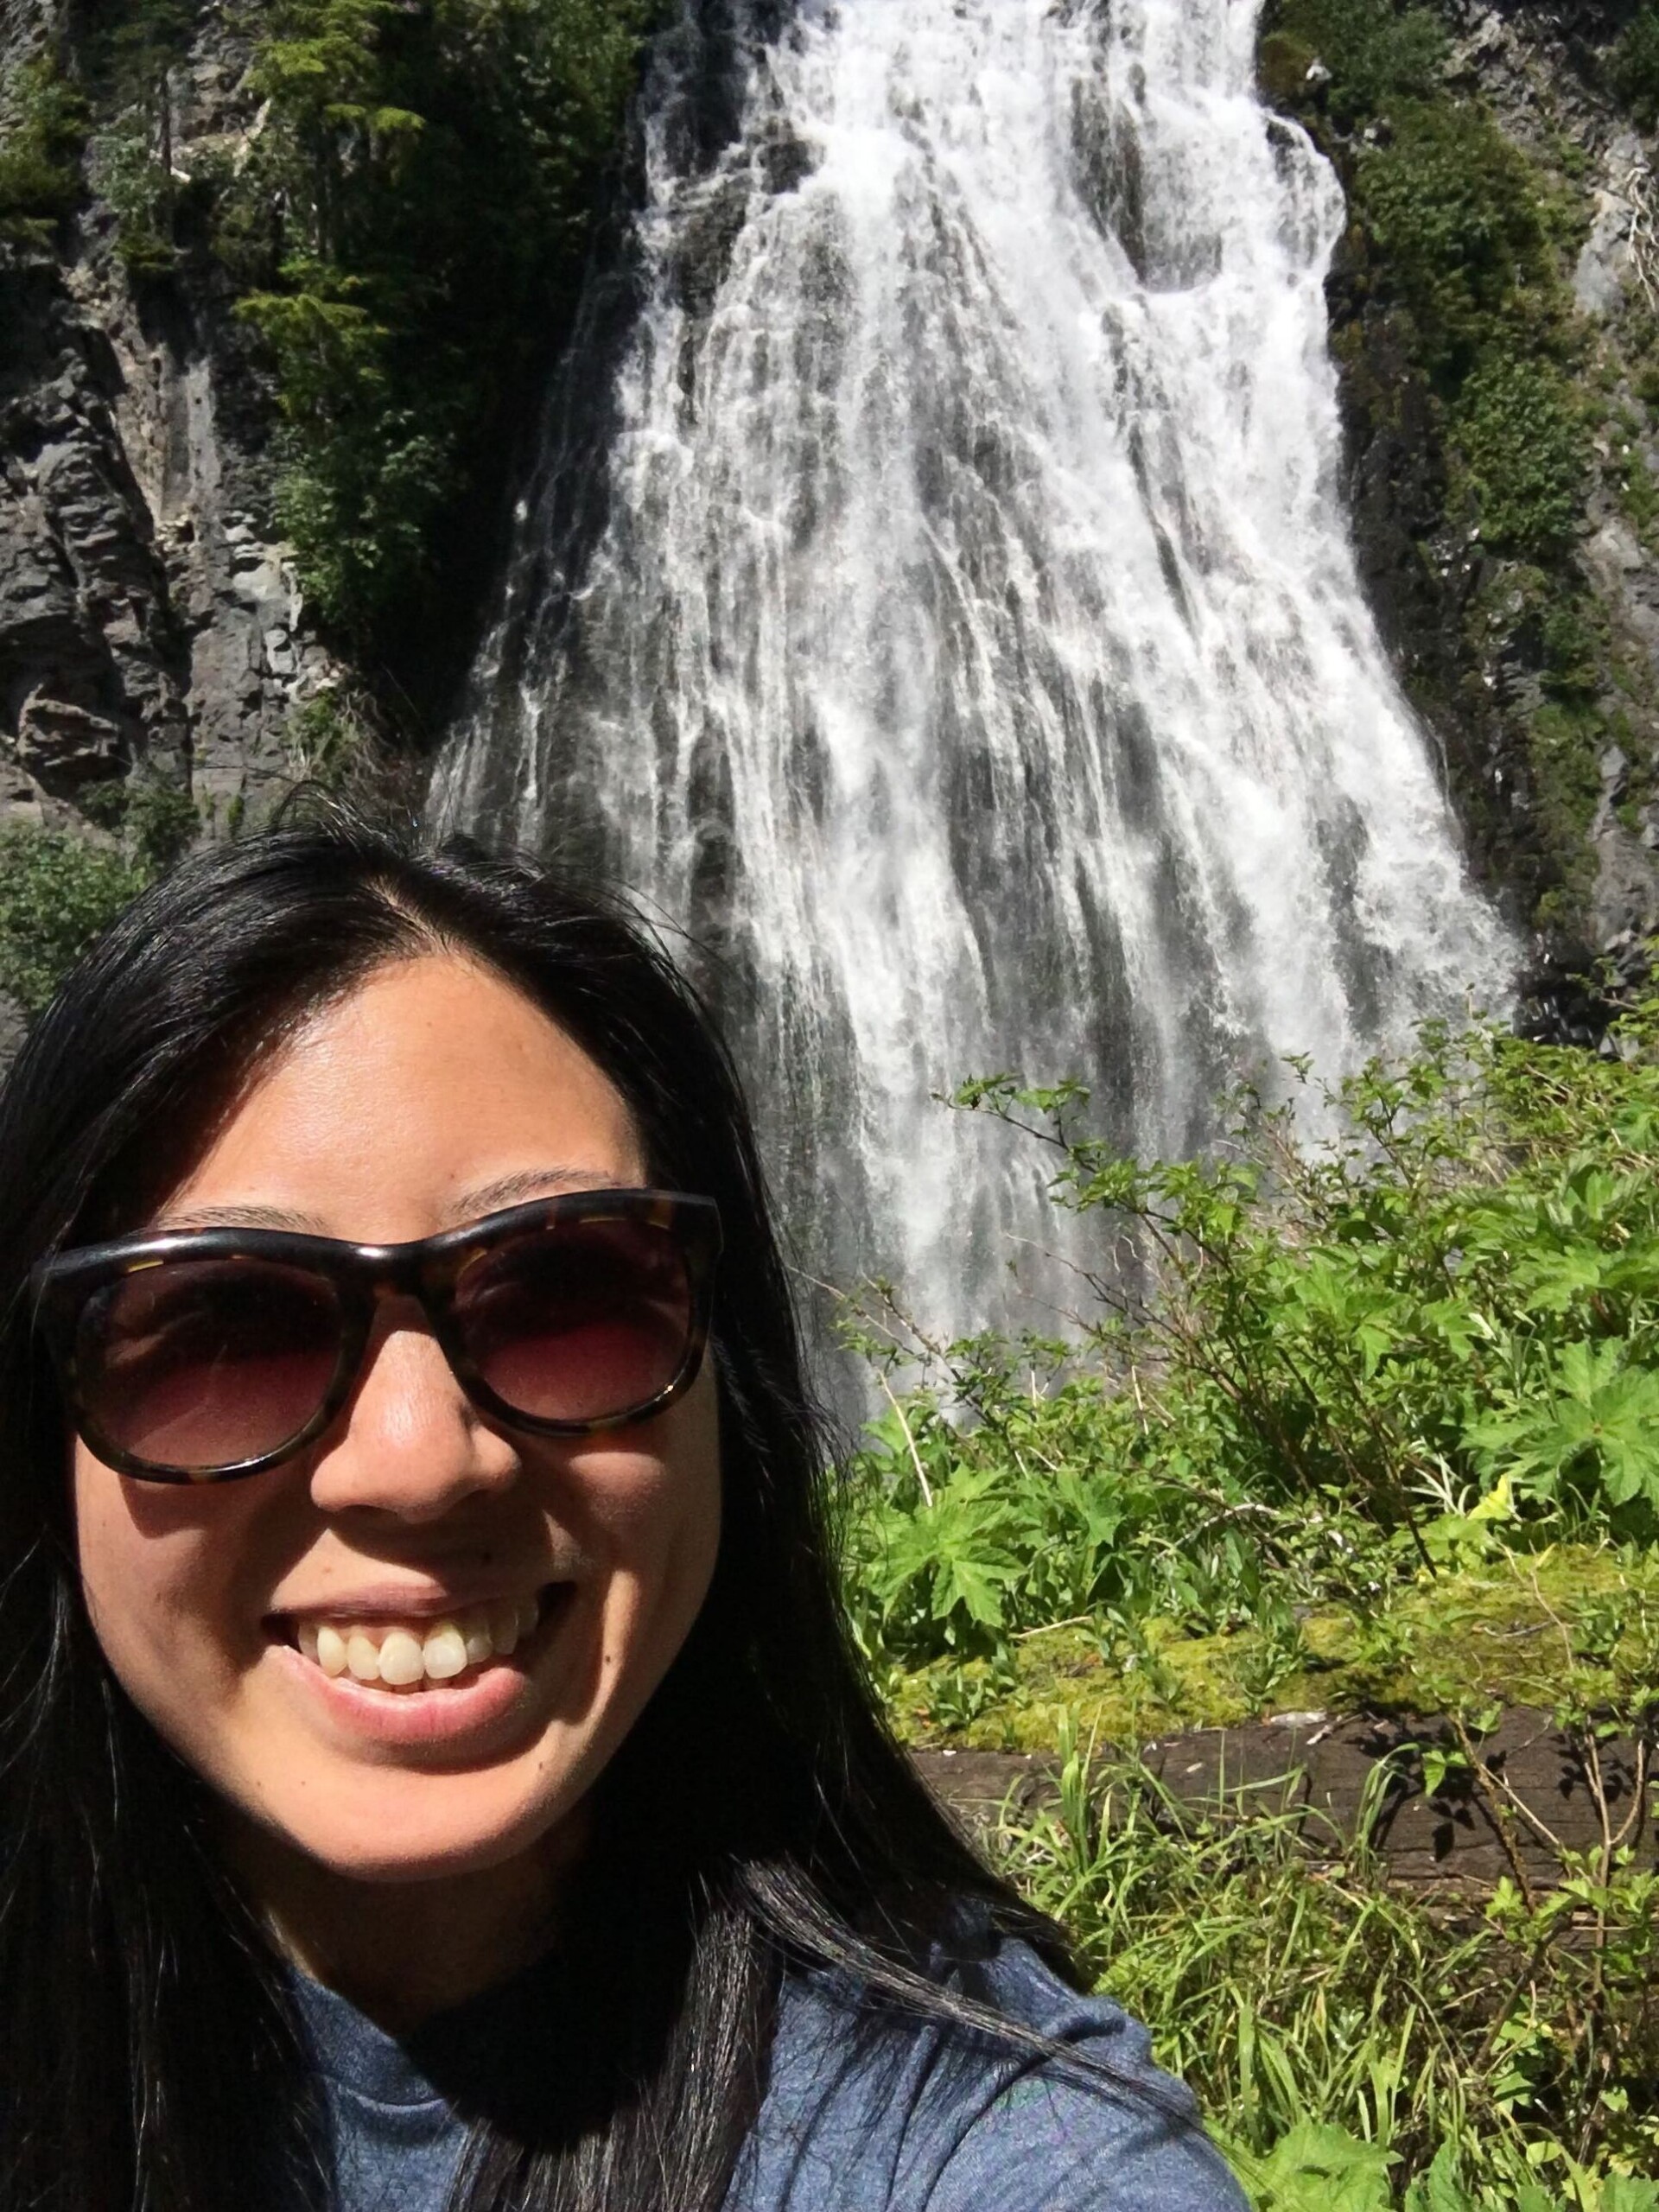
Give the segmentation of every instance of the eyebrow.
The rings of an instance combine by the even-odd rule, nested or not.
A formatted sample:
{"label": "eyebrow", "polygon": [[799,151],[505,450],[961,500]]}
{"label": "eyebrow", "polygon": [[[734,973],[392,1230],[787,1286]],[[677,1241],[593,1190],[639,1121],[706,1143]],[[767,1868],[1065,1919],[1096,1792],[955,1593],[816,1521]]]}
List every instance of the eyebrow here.
{"label": "eyebrow", "polygon": [[316,1217],[283,1208],[228,1204],[165,1212],[149,1225],[145,1233],[161,1235],[204,1229],[226,1228],[276,1229],[318,1234],[319,1225]]}
{"label": "eyebrow", "polygon": [[632,1187],[626,1181],[620,1183],[615,1173],[599,1169],[562,1166],[524,1170],[468,1189],[457,1198],[449,1218],[461,1224],[528,1199],[560,1192]]}
{"label": "eyebrow", "polygon": [[[563,1166],[551,1166],[524,1170],[465,1190],[447,1211],[446,1226],[461,1224],[524,1200],[568,1191],[617,1188],[617,1176],[597,1169]],[[149,1233],[159,1235],[213,1228],[272,1229],[312,1234],[327,1234],[316,1215],[276,1206],[226,1204],[166,1212],[150,1224]]]}

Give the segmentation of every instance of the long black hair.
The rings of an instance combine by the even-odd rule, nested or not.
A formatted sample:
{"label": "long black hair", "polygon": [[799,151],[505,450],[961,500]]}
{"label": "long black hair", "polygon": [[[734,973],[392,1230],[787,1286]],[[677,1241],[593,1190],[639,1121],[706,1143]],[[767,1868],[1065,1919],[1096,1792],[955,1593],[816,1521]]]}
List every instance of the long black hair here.
{"label": "long black hair", "polygon": [[726,1238],[713,1349],[721,1404],[724,1518],[715,1582],[686,1647],[594,1792],[594,1841],[553,1964],[582,2024],[558,2064],[459,2103],[477,2122],[459,2192],[472,2212],[715,2212],[758,2105],[780,1975],[801,1961],[845,1970],[878,2006],[910,2005],[987,2027],[984,2009],[940,1986],[937,1963],[973,1899],[980,1928],[1020,1933],[1067,1973],[1064,1942],[960,1842],[885,1731],[843,1626],[828,1532],[823,1453],[741,1090],[705,1012],[665,956],[618,903],[459,840],[434,849],[347,824],[277,832],[206,852],[146,893],[79,964],[30,1034],[0,1095],[0,2206],[9,2212],[213,2212],[257,2195],[251,2173],[285,2207],[321,2201],[320,2140],[283,1968],[216,1853],[210,1795],[135,1713],[105,1663],[84,1610],[66,1497],[64,1415],[23,1295],[29,1267],[48,1251],[125,1227],[180,1132],[283,1026],[387,963],[436,949],[481,961],[527,993],[607,1074],[635,1115],[654,1180],[718,1200]]}

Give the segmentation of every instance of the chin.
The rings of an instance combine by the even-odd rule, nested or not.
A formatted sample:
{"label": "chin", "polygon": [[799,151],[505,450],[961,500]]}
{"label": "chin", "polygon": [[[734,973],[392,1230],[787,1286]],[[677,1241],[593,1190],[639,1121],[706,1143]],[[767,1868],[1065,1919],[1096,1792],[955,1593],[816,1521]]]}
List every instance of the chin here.
{"label": "chin", "polygon": [[552,1796],[492,1790],[489,1776],[410,1777],[406,1784],[388,1790],[381,1777],[378,1786],[349,1793],[331,1804],[309,1803],[284,1818],[284,1808],[265,1808],[257,1821],[268,1840],[346,1880],[404,1885],[478,1874],[518,1859],[563,1831],[579,1806],[563,1790]]}

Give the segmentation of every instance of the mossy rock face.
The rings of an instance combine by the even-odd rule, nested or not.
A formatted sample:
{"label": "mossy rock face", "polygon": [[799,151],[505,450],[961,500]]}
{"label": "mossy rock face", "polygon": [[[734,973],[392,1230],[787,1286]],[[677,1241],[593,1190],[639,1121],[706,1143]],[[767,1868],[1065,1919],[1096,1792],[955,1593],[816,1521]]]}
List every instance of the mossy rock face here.
{"label": "mossy rock face", "polygon": [[[1650,97],[1659,9],[1647,6],[1618,37],[1610,19],[1569,34],[1534,10],[1510,15],[1505,39],[1455,67],[1445,10],[1382,0],[1267,0],[1257,58],[1263,97],[1306,126],[1338,172],[1351,219],[1328,282],[1360,569],[1381,628],[1414,704],[1436,730],[1478,876],[1502,889],[1516,921],[1539,931],[1545,971],[1584,962],[1586,947],[1645,933],[1659,913],[1659,869],[1645,857],[1659,699],[1641,613],[1619,575],[1587,549],[1616,513],[1645,546],[1659,533],[1659,493],[1644,456],[1659,449],[1651,318],[1633,298],[1622,309],[1580,312],[1573,283],[1601,191],[1614,186],[1605,154]],[[1568,671],[1554,651],[1529,667],[1524,623],[1512,634],[1491,615],[1516,574],[1539,573],[1552,617],[1588,642]],[[1630,763],[1629,834],[1611,861],[1598,766],[1616,742]],[[1626,745],[1610,725],[1622,693],[1637,742]]]}

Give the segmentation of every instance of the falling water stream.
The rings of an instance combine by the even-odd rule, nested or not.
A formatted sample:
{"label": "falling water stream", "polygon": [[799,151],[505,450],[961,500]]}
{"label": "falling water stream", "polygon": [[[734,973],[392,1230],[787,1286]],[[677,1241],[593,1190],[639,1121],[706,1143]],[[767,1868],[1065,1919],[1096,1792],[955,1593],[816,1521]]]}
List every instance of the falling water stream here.
{"label": "falling water stream", "polygon": [[601,862],[690,937],[752,1081],[774,1171],[815,1268],[836,1281],[880,1268],[944,1329],[1006,1313],[1004,1261],[1048,1232],[1037,1151],[937,1100],[964,1077],[1001,1070],[1088,1082],[1103,1124],[1142,1147],[1199,1147],[1218,1087],[1294,1052],[1338,1073],[1427,1014],[1503,994],[1508,946],[1467,880],[1424,739],[1392,678],[1360,592],[1338,494],[1338,425],[1321,278],[1344,217],[1338,184],[1300,131],[1256,103],[1253,0],[804,0],[795,8],[704,0],[661,45],[644,101],[647,186],[622,269],[600,276],[558,390],[493,626],[434,790],[443,818]]}

